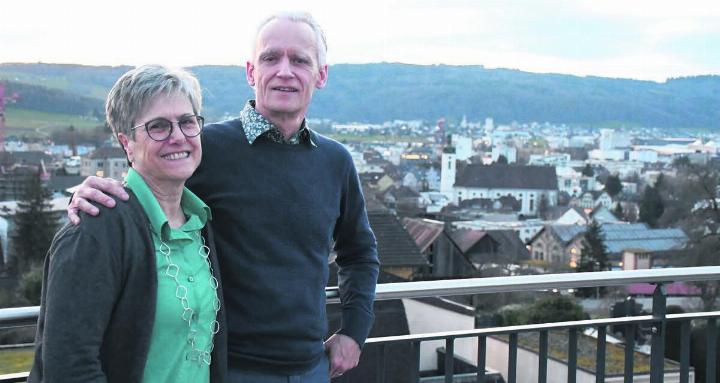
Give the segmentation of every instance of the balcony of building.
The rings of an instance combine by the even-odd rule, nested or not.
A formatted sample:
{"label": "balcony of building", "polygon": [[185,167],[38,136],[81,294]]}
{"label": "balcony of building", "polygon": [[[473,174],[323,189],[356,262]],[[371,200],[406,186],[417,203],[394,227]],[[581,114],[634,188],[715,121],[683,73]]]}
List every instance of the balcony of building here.
{"label": "balcony of building", "polygon": [[[704,382],[716,382],[717,347],[717,321],[720,311],[704,311],[676,314],[668,314],[666,287],[672,282],[704,282],[720,280],[720,267],[702,267],[558,274],[391,283],[377,285],[376,301],[401,301],[405,309],[409,334],[370,337],[365,344],[360,366],[334,382],[527,382],[680,382],[687,383],[696,381],[696,372],[691,363],[691,342],[702,342],[705,350],[703,369]],[[655,285],[649,314],[619,317],[498,327],[479,327],[473,317],[467,318],[450,309],[444,317],[429,309],[426,299],[467,295],[590,288],[630,285],[640,283]],[[0,330],[34,325],[39,307],[0,309]],[[649,347],[637,348],[635,335],[617,339],[612,335],[618,328],[625,334],[647,333]],[[27,371],[0,376],[0,383],[26,381]],[[327,288],[326,293],[329,307],[339,303],[338,288]],[[676,348],[677,361],[666,358],[666,347]],[[691,338],[691,331],[704,324],[704,336]]]}

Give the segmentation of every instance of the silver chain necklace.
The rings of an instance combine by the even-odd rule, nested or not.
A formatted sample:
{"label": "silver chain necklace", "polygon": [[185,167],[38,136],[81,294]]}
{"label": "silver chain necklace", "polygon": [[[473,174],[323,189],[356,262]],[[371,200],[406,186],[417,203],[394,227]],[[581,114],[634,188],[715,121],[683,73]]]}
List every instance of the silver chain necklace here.
{"label": "silver chain necklace", "polygon": [[198,330],[193,322],[195,315],[195,311],[190,307],[188,299],[188,288],[180,284],[178,277],[181,268],[171,260],[171,248],[160,238],[160,253],[163,254],[168,265],[165,271],[166,275],[175,281],[176,287],[175,295],[179,300],[182,306],[183,310],[180,316],[181,320],[187,323],[189,328],[188,342],[190,346],[191,350],[187,358],[189,360],[210,365],[211,361],[211,356],[214,346],[214,336],[219,332],[220,326],[217,320],[217,315],[220,308],[220,301],[217,294],[217,290],[219,286],[218,280],[215,278],[213,268],[209,258],[210,250],[205,241],[198,231],[194,233],[201,239],[202,243],[198,250],[198,255],[204,259],[210,271],[210,281],[214,294],[214,300],[213,305],[215,313],[214,319],[209,325],[210,339],[208,345],[204,348],[198,348],[196,342],[196,337]]}

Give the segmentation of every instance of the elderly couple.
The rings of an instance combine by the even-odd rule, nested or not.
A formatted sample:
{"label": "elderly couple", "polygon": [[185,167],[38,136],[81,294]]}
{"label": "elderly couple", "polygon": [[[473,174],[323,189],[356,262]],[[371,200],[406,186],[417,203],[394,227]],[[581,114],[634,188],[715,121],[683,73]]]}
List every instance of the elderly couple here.
{"label": "elderly couple", "polygon": [[[310,130],[304,118],[315,88],[321,89],[327,81],[326,44],[322,30],[309,14],[281,13],[268,18],[258,28],[253,56],[246,64],[247,81],[255,89],[255,100],[248,101],[237,119],[204,126],[200,86],[192,74],[159,66],[140,66],[123,75],[109,93],[106,105],[107,120],[132,165],[123,184],[92,177],[85,180],[68,209],[70,221],[55,237],[46,260],[34,364],[29,382],[326,382],[358,364],[360,351],[373,323],[372,306],[379,266],[375,238],[369,227],[359,180],[348,152],[341,145]],[[324,289],[328,279],[328,256],[333,247],[337,254],[342,312],[342,329],[325,341],[327,327]]]}

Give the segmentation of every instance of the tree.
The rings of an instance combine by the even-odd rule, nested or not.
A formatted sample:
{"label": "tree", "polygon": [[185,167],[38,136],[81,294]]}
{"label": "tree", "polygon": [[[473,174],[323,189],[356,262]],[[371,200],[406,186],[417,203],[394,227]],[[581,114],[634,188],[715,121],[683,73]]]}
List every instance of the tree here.
{"label": "tree", "polygon": [[540,218],[545,219],[547,218],[547,215],[550,207],[549,200],[546,194],[542,193],[544,194],[541,194],[540,199],[538,206],[538,214]]}
{"label": "tree", "polygon": [[620,202],[617,202],[613,211],[613,214],[619,219],[623,219],[625,216],[625,214],[623,210],[622,205]]}
{"label": "tree", "polygon": [[623,187],[621,182],[619,176],[615,175],[611,175],[607,177],[605,185],[605,191],[613,198],[621,192]]}
{"label": "tree", "polygon": [[[604,271],[608,269],[607,250],[605,245],[601,228],[597,221],[593,220],[588,226],[582,241],[583,246],[581,250],[580,258],[576,272],[585,272]],[[582,288],[577,291],[578,296],[589,297],[595,295],[599,296],[604,295],[605,288]]]}
{"label": "tree", "polygon": [[39,305],[40,303],[42,283],[43,273],[43,266],[40,264],[33,264],[28,271],[23,274],[20,278],[19,283],[16,289],[16,293],[19,303],[23,305]]}
{"label": "tree", "polygon": [[593,220],[588,226],[582,241],[583,246],[581,251],[579,264],[577,270],[579,272],[604,271],[608,269],[607,250],[600,225],[597,221]]}
{"label": "tree", "polygon": [[656,227],[659,219],[663,214],[665,207],[661,195],[656,187],[646,186],[640,205],[639,221],[646,223],[652,227]]}
{"label": "tree", "polygon": [[38,265],[42,263],[58,226],[57,217],[51,210],[51,192],[43,186],[38,175],[31,178],[24,193],[18,203],[15,218],[15,228],[12,240],[15,259],[20,273],[24,273],[30,270],[33,265]]}
{"label": "tree", "polygon": [[[661,180],[662,194],[667,205],[659,223],[665,226],[673,226],[682,228],[690,240],[684,252],[685,257],[681,258],[683,266],[713,266],[720,265],[720,213],[720,201],[717,194],[720,184],[720,170],[712,165],[701,165],[693,164],[688,161],[679,159],[675,161],[678,171],[676,177],[668,177]],[[720,293],[720,283],[716,281],[693,282],[700,290],[704,311],[715,311]]]}
{"label": "tree", "polygon": [[501,154],[501,156],[500,154],[495,162],[497,164],[502,164],[506,165],[508,164],[508,160],[506,156]]}
{"label": "tree", "polygon": [[594,176],[594,172],[590,164],[586,164],[582,171],[582,175],[587,177],[591,177]]}

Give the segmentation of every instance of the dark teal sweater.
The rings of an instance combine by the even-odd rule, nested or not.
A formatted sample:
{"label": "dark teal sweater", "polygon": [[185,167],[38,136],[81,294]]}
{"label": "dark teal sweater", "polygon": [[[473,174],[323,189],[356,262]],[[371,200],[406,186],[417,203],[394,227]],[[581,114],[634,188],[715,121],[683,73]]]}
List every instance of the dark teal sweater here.
{"label": "dark teal sweater", "polygon": [[354,338],[362,347],[374,320],[372,309],[379,266],[375,238],[369,226],[360,183],[350,155],[342,144],[312,132],[313,147],[309,142],[296,145],[279,144],[260,136],[252,145],[247,142],[240,119],[207,126],[203,133],[203,156],[201,165],[188,183],[188,187],[211,207],[224,288],[229,333],[228,342],[229,367],[275,372],[294,373],[305,371],[316,364],[324,352],[323,341],[327,333],[325,290],[328,279],[328,256],[335,247],[339,269],[339,284],[343,310],[343,323],[339,332]]}

